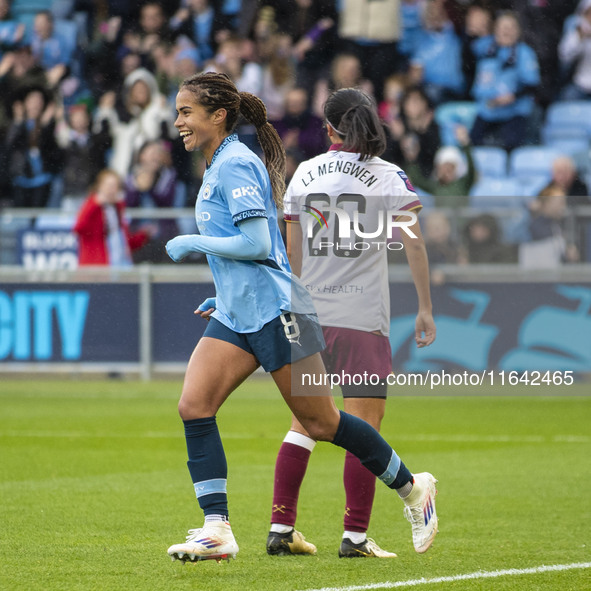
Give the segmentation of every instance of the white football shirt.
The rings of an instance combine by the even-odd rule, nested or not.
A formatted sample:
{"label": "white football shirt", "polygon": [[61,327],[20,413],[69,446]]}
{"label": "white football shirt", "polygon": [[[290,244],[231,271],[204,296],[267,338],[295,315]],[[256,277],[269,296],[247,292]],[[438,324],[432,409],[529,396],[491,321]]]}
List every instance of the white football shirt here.
{"label": "white football shirt", "polygon": [[284,217],[287,222],[299,223],[302,231],[302,281],[312,296],[321,324],[325,326],[344,327],[389,335],[390,305],[387,256],[388,249],[401,250],[396,223],[413,223],[412,212],[417,212],[422,206],[404,171],[397,166],[375,156],[362,163],[358,154],[332,148],[327,152],[300,164],[288,186],[284,202]]}

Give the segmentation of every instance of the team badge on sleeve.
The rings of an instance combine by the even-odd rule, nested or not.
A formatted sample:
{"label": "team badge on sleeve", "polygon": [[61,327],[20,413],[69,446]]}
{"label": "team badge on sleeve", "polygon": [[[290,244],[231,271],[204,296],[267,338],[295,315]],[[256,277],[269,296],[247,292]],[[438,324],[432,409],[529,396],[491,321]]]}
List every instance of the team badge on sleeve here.
{"label": "team badge on sleeve", "polygon": [[406,187],[409,191],[416,192],[416,191],[413,186],[408,177],[404,171],[397,171],[397,173],[403,181],[404,182]]}

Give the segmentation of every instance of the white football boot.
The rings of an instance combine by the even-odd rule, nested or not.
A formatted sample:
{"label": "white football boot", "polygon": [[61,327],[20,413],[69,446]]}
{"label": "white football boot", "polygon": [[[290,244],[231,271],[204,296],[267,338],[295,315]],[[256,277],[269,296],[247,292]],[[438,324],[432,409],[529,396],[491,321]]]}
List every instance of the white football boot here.
{"label": "white football boot", "polygon": [[430,473],[424,472],[425,473],[413,474],[414,482],[411,493],[403,500],[406,505],[404,512],[406,519],[412,524],[412,530],[413,544],[416,552],[423,553],[429,549],[438,530],[438,519],[435,506],[435,497],[437,493],[436,486],[437,481]]}
{"label": "white football boot", "polygon": [[168,549],[168,553],[172,560],[188,561],[193,562],[204,560],[215,560],[218,562],[225,560],[229,562],[230,558],[235,558],[239,549],[229,523],[224,521],[206,523],[202,528],[189,530],[186,542],[174,545]]}

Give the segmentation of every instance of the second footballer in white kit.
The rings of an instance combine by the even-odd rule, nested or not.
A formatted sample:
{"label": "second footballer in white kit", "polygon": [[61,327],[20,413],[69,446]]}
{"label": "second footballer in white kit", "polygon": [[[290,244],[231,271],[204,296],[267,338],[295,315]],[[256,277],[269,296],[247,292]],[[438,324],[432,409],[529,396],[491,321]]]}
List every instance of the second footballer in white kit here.
{"label": "second footballer in white kit", "polygon": [[[427,256],[416,214],[422,206],[404,171],[379,157],[385,147],[385,136],[372,99],[357,89],[343,89],[331,95],[325,106],[327,132],[332,144],[328,152],[301,163],[286,192],[284,217],[287,223],[288,252],[293,271],[298,274],[313,298],[327,345],[323,355],[327,373],[340,382],[346,411],[363,419],[379,430],[384,415],[387,386],[386,379],[391,370],[391,351],[389,342],[390,306],[387,254],[389,249],[405,249],[418,296],[418,310],[415,339],[419,348],[431,344],[435,338],[435,326],[432,318]],[[294,529],[299,491],[315,442],[292,416],[292,425],[277,456],[271,528],[267,542],[268,554],[309,554],[317,549]],[[346,453],[344,473],[346,503],[343,538],[339,550],[340,557],[395,557],[366,536],[375,492],[375,477],[352,454]],[[435,480],[430,473],[415,474],[407,490],[398,491],[408,506],[416,506],[420,494],[420,511],[405,511],[415,530],[414,520],[428,521],[431,527],[428,538],[412,535],[415,548],[419,553],[428,550],[437,531],[437,518],[434,504]]]}

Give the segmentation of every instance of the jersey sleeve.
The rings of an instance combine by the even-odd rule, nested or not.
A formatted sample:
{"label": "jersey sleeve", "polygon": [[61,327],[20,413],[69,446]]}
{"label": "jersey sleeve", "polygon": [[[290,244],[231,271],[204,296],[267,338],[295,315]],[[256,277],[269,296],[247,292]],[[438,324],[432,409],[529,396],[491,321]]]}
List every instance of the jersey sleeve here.
{"label": "jersey sleeve", "polygon": [[294,187],[293,179],[288,186],[284,198],[284,220],[287,222],[298,222],[300,217],[300,210],[299,199],[295,196],[293,187]]}
{"label": "jersey sleeve", "polygon": [[270,191],[269,183],[257,166],[255,162],[245,158],[234,158],[220,166],[219,181],[221,190],[227,202],[233,224],[236,225],[245,220],[258,217],[267,218],[267,204],[266,193]]}
{"label": "jersey sleeve", "polygon": [[388,208],[393,210],[410,211],[418,212],[422,209],[422,205],[412,184],[405,172],[400,169],[393,169],[389,171],[388,180],[389,189],[387,193],[387,204]]}

